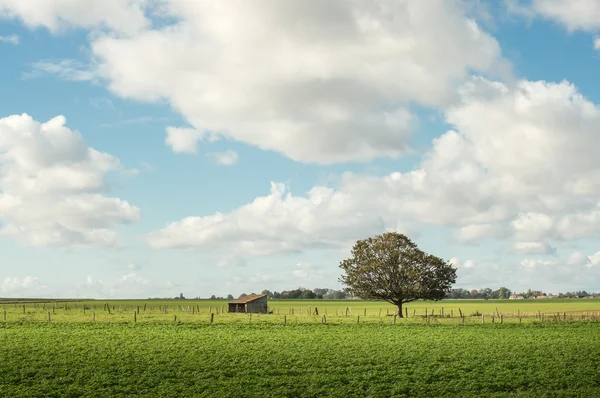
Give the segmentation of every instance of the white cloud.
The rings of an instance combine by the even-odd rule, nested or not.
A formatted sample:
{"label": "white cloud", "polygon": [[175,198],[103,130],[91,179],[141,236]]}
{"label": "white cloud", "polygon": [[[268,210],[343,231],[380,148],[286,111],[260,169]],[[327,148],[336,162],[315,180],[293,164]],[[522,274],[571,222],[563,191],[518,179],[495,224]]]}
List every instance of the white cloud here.
{"label": "white cloud", "polygon": [[18,35],[13,34],[13,35],[4,36],[0,36],[0,44],[3,43],[15,45],[17,45],[20,43],[20,39]]}
{"label": "white cloud", "polygon": [[238,153],[232,150],[229,150],[224,152],[217,152],[208,154],[210,158],[214,160],[218,164],[227,166],[231,165],[235,165],[238,161]]}
{"label": "white cloud", "polygon": [[594,47],[596,50],[600,50],[600,37],[596,37],[594,40]]}
{"label": "white cloud", "polygon": [[551,216],[539,213],[530,212],[528,213],[521,213],[510,223],[514,231],[515,238],[519,240],[536,240],[548,238],[551,235],[554,228],[554,222]]}
{"label": "white cloud", "polygon": [[185,128],[167,127],[167,135],[165,141],[168,146],[175,152],[180,152],[195,153],[197,144],[203,137],[203,133],[192,128]]}
{"label": "white cloud", "polygon": [[139,220],[139,209],[120,199],[103,196],[102,191],[106,189],[105,177],[109,172],[123,170],[118,159],[113,156],[88,147],[79,134],[65,127],[65,117],[58,116],[45,123],[38,123],[24,113],[0,119],[0,223],[0,235],[11,236],[25,244],[34,246],[63,245],[87,245],[114,246],[120,244],[115,230],[118,226]]}
{"label": "white cloud", "polygon": [[514,250],[519,253],[532,254],[542,254],[549,255],[556,254],[556,249],[548,244],[543,242],[535,242],[529,241],[527,242],[516,242],[514,245]]}
{"label": "white cloud", "polygon": [[557,265],[558,263],[557,261],[553,261],[538,259],[534,259],[526,258],[521,261],[521,265],[522,267],[530,269],[542,267],[552,267]]}
{"label": "white cloud", "polygon": [[94,71],[91,70],[89,66],[75,59],[64,59],[59,61],[40,61],[32,63],[32,71],[24,73],[23,76],[26,79],[31,79],[40,77],[46,75],[54,75],[63,80],[72,81],[90,81],[96,78]]}
{"label": "white cloud", "polygon": [[21,293],[26,294],[37,288],[44,287],[40,282],[38,278],[33,276],[26,276],[22,278],[16,277],[5,277],[0,285],[0,292],[5,293]]}
{"label": "white cloud", "polygon": [[0,18],[20,19],[26,26],[31,28],[44,27],[55,33],[68,28],[106,28],[121,34],[133,34],[148,26],[149,22],[145,16],[143,8],[150,0],[105,0],[91,2],[87,0],[0,0]]}
{"label": "white cloud", "polygon": [[501,57],[498,42],[464,14],[461,1],[443,0],[401,2],[287,1],[249,3],[243,0],[230,3],[165,0],[160,13],[176,23],[142,31],[129,37],[102,36],[93,38],[92,49],[99,74],[106,78],[112,91],[124,97],[148,101],[166,99],[196,129],[168,133],[167,142],[177,152],[193,152],[201,131],[209,130],[218,135],[283,153],[295,160],[322,163],[365,161],[378,157],[394,158],[406,152],[409,135],[416,121],[409,108],[412,103],[434,106],[448,103],[454,96],[454,87],[474,70],[504,74],[506,63]]}
{"label": "white cloud", "polygon": [[590,268],[600,265],[600,250],[594,254],[587,256],[580,252],[575,252],[570,255],[567,260],[567,265],[576,266],[584,266]]}
{"label": "white cloud", "polygon": [[240,251],[261,254],[296,251],[311,247],[330,247],[348,243],[369,232],[379,232],[387,228],[392,229],[397,226],[396,222],[386,223],[370,198],[361,196],[354,198],[351,193],[341,191],[337,192],[327,187],[315,187],[309,192],[307,197],[295,197],[286,192],[284,184],[272,183],[271,192],[268,196],[256,198],[253,203],[243,206],[229,214],[218,213],[211,216],[185,218],[149,235],[148,240],[150,245],[156,248],[185,248],[204,247],[208,248],[233,247]]}
{"label": "white cloud", "polygon": [[475,261],[475,260],[470,259],[470,260],[463,261],[463,260],[457,257],[452,257],[449,261],[452,265],[460,270],[461,269],[468,269],[473,268],[477,265]]}
{"label": "white cloud", "polygon": [[131,273],[124,275],[120,278],[119,282],[122,283],[131,283],[135,284],[144,285],[148,283],[148,281],[144,278],[135,273]]}
{"label": "white cloud", "polygon": [[522,6],[521,10],[529,10],[529,13],[536,14],[548,19],[554,20],[563,25],[570,31],[578,30],[591,31],[596,30],[600,28],[600,3],[596,0],[533,0],[530,5]]}
{"label": "white cloud", "polygon": [[467,243],[487,238],[512,238],[518,242],[515,248],[521,251],[551,251],[550,241],[600,236],[598,202],[600,191],[600,159],[597,155],[597,140],[600,112],[598,107],[581,96],[571,84],[521,81],[513,87],[477,78],[461,90],[462,102],[447,111],[446,118],[456,129],[437,138],[418,169],[404,173],[395,172],[383,177],[346,173],[339,179],[337,189],[321,186],[314,187],[304,197],[294,197],[280,184],[272,184],[271,193],[226,214],[220,213],[210,216],[185,218],[149,235],[149,243],[156,248],[226,247],[255,254],[303,250],[312,247],[335,247],[360,238],[387,230],[398,230],[412,234],[425,224],[458,228],[454,238]]}

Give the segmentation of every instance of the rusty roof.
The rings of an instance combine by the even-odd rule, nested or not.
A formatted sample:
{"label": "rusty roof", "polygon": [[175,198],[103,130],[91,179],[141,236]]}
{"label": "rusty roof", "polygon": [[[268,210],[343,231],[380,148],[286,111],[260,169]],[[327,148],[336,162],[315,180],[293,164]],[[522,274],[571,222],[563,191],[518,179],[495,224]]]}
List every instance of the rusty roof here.
{"label": "rusty roof", "polygon": [[237,303],[235,304],[248,303],[254,301],[260,298],[268,296],[265,294],[252,294],[254,295],[249,295],[236,299],[229,301],[229,303]]}

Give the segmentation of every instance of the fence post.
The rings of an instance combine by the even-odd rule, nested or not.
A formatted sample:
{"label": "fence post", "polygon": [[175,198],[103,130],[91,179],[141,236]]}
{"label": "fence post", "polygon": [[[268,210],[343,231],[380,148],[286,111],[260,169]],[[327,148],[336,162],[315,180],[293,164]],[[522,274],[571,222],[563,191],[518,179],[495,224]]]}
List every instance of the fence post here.
{"label": "fence post", "polygon": [[408,318],[408,309],[409,308],[405,307],[405,317]]}
{"label": "fence post", "polygon": [[397,316],[395,313],[394,317],[393,324],[396,324],[396,320]]}
{"label": "fence post", "polygon": [[48,322],[51,322],[51,316],[49,311],[47,314],[47,318]]}
{"label": "fence post", "polygon": [[214,313],[211,313],[210,321],[211,325],[214,321]]}
{"label": "fence post", "polygon": [[177,317],[178,316],[174,315],[174,321],[172,322],[176,322],[177,321]]}
{"label": "fence post", "polygon": [[359,324],[360,320],[360,315],[358,315],[357,318],[357,324]]}
{"label": "fence post", "polygon": [[134,315],[133,319],[134,317],[134,323],[138,322],[137,321],[137,313],[135,310],[133,315]]}
{"label": "fence post", "polygon": [[287,323],[287,317],[288,316],[284,315],[284,325],[288,324]]}
{"label": "fence post", "polygon": [[501,314],[500,317],[500,323],[503,324],[503,314]]}
{"label": "fence post", "polygon": [[8,312],[4,311],[3,316],[3,320],[6,321],[7,319],[7,313]]}
{"label": "fence post", "polygon": [[325,323],[326,323],[326,315],[323,315],[323,319],[322,322]]}
{"label": "fence post", "polygon": [[365,307],[364,312],[364,316],[368,315],[367,314],[367,310]]}
{"label": "fence post", "polygon": [[484,321],[485,317],[484,319],[485,315],[483,313],[481,316],[481,321],[483,325],[484,323]]}

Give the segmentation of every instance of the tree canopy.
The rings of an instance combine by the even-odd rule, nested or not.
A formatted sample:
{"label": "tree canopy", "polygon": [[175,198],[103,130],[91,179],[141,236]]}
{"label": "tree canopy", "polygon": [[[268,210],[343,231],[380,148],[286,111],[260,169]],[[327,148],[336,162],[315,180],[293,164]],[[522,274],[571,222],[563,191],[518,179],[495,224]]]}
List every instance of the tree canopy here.
{"label": "tree canopy", "polygon": [[352,256],[340,263],[340,268],[346,272],[339,280],[347,286],[348,291],[363,299],[377,299],[384,300],[398,307],[398,315],[402,317],[402,304],[421,299],[442,300],[456,281],[456,269],[449,263],[440,258],[419,250],[416,244],[403,234],[392,232],[357,241],[352,250]]}

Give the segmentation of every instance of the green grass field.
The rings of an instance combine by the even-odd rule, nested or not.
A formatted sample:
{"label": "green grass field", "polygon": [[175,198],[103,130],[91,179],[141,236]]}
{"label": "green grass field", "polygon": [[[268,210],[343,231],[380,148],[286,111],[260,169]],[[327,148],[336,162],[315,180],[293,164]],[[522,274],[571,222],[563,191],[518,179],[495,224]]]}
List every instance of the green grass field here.
{"label": "green grass field", "polygon": [[[534,397],[600,397],[600,300],[587,299],[513,301],[451,300],[412,303],[407,306],[409,318],[393,320],[394,307],[378,301],[275,300],[268,303],[274,314],[227,314],[225,301],[205,300],[141,300],[27,303],[1,303],[0,342],[0,397],[317,397],[391,397],[395,396]],[[425,310],[434,317],[424,318]],[[320,315],[313,315],[316,305]],[[459,308],[466,317],[459,317]]]}
{"label": "green grass field", "polygon": [[[396,311],[395,307],[385,302],[353,300],[269,300],[269,308],[274,314],[264,315],[254,314],[251,321],[246,314],[228,314],[226,300],[120,300],[108,301],[97,300],[91,301],[49,303],[1,303],[0,308],[5,313],[7,322],[35,322],[48,320],[48,312],[51,322],[134,322],[134,315],[136,323],[153,322],[172,323],[176,317],[178,322],[189,323],[209,323],[212,313],[214,323],[276,323],[351,323],[362,322],[384,324],[393,322],[393,315]],[[587,320],[600,318],[600,299],[547,299],[542,300],[445,300],[438,302],[419,301],[407,304],[404,309],[409,318],[395,321],[407,323],[426,323],[425,313],[435,316],[430,320],[440,323],[452,323],[461,322],[460,313],[464,315],[466,323],[481,323],[481,313],[491,322],[493,316],[496,323],[501,315],[505,323],[534,322],[553,319],[560,314],[562,320]],[[315,306],[319,315],[315,316]],[[106,308],[105,304],[109,306],[110,313]]]}
{"label": "green grass field", "polygon": [[378,325],[374,324],[346,325],[212,325],[193,323],[160,324],[154,323],[127,324],[123,323],[0,323],[0,344],[2,355],[0,363],[0,396],[7,397],[322,397],[399,397],[403,396],[454,397],[600,397],[600,325],[595,322],[564,322],[515,325]]}

